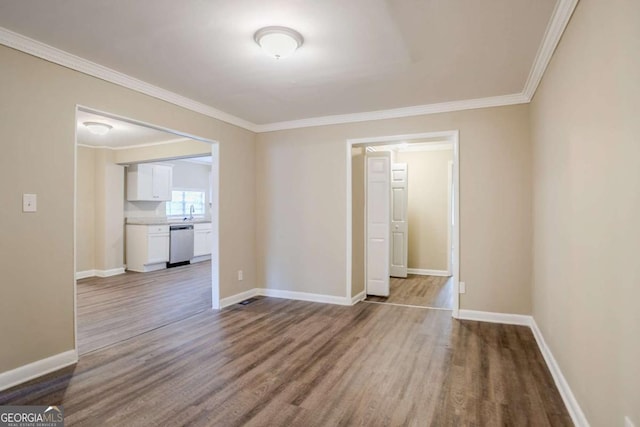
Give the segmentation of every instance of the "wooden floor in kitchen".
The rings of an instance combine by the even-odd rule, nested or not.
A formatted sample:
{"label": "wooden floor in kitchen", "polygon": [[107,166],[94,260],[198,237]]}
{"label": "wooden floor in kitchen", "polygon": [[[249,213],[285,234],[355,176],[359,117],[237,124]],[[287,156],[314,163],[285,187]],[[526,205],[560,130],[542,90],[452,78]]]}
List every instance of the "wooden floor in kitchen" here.
{"label": "wooden floor in kitchen", "polygon": [[454,320],[448,311],[379,304],[359,303],[352,307],[270,298],[260,298],[246,306],[236,305],[220,311],[206,310],[82,355],[77,365],[0,393],[0,404],[63,405],[67,426],[177,426],[325,426],[344,425],[485,426],[504,425],[567,426],[572,424],[531,332],[527,327]]}
{"label": "wooden floor in kitchen", "polygon": [[453,281],[451,277],[421,275],[409,274],[407,278],[390,278],[390,291],[388,297],[383,297],[368,295],[366,301],[371,302],[375,302],[417,306],[447,309],[453,309]]}
{"label": "wooden floor in kitchen", "polygon": [[78,339],[79,354],[84,354],[194,315],[211,308],[211,261],[145,273],[127,272],[123,274],[106,278],[95,277],[77,280]]}

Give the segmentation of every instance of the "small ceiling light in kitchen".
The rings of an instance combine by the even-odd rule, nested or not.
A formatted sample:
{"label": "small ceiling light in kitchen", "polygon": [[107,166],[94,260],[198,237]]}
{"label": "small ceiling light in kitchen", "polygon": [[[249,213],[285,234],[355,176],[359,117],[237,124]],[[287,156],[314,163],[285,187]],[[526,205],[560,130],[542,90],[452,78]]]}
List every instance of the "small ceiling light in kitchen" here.
{"label": "small ceiling light in kitchen", "polygon": [[90,132],[97,135],[104,135],[108,133],[112,128],[112,126],[104,123],[98,122],[84,122],[83,124],[87,127]]}
{"label": "small ceiling light in kitchen", "polygon": [[301,34],[291,28],[276,26],[272,26],[268,27],[265,27],[257,31],[254,36],[255,41],[269,55],[277,59],[288,57],[298,48],[303,44],[303,38]]}

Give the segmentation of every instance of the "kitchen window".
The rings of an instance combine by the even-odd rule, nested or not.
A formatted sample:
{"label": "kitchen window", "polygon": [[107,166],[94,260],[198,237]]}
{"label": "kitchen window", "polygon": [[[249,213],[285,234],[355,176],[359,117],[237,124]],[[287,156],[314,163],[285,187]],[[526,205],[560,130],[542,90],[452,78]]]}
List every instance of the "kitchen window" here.
{"label": "kitchen window", "polygon": [[190,216],[191,206],[193,206],[193,215],[202,217],[205,216],[206,203],[205,200],[205,191],[199,190],[173,190],[171,201],[166,202],[166,213],[167,217],[179,217],[184,218]]}

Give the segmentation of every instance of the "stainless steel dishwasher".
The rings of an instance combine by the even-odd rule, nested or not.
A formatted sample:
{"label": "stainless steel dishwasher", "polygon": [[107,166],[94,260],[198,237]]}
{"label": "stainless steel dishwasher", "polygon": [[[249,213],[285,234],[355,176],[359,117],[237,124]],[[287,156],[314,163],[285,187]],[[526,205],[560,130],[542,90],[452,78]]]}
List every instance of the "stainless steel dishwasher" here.
{"label": "stainless steel dishwasher", "polygon": [[168,265],[168,267],[189,263],[194,254],[194,226],[189,224],[170,225],[170,259]]}

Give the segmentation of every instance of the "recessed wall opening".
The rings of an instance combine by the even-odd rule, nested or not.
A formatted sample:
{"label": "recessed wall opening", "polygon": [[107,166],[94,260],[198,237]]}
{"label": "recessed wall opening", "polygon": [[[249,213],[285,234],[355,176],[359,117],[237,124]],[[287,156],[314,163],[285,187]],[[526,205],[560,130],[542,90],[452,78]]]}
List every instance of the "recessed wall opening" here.
{"label": "recessed wall opening", "polygon": [[385,303],[450,310],[456,318],[459,307],[458,296],[459,273],[458,154],[458,132],[445,132],[370,138],[347,141],[348,161],[348,239],[347,246],[349,273],[349,295],[353,298],[375,303]]}
{"label": "recessed wall opening", "polygon": [[219,306],[218,237],[219,151],[217,142],[84,107],[78,106],[76,110],[75,225],[75,310],[76,348],[79,354],[84,354]]}

